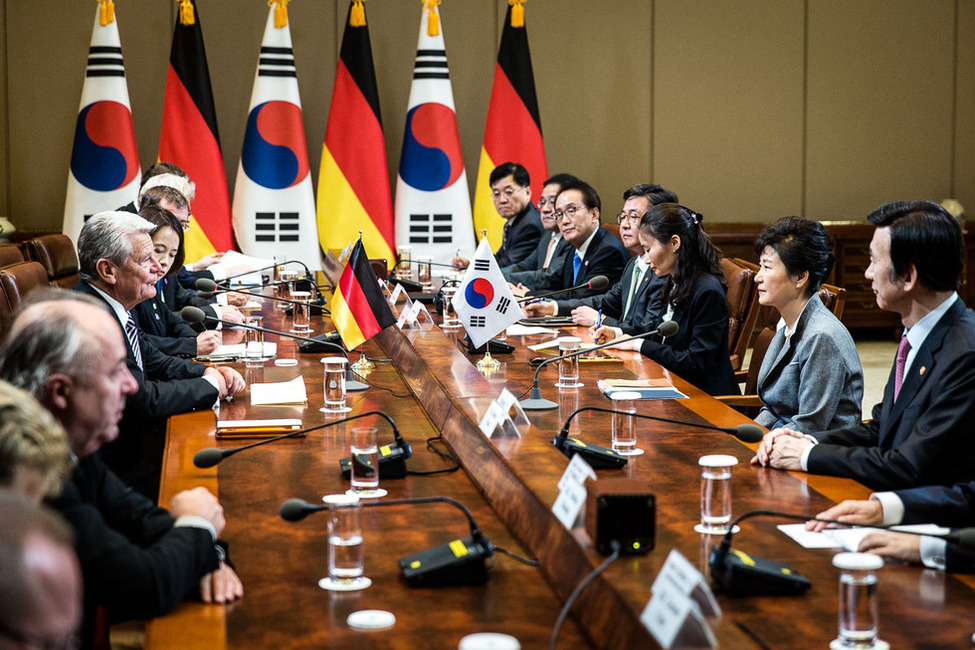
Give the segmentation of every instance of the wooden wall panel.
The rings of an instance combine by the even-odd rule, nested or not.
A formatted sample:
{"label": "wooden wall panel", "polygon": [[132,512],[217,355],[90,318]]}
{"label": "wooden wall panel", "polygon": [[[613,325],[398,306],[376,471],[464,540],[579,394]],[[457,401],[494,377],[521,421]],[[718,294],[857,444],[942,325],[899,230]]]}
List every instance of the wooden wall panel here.
{"label": "wooden wall panel", "polygon": [[950,194],[951,173],[954,25],[954,1],[936,0],[920,3],[909,0],[874,0],[852,3],[841,0],[817,0],[809,5],[807,167],[806,216],[823,220],[862,219],[868,212],[887,200],[924,198],[939,201]]}
{"label": "wooden wall panel", "polygon": [[[526,12],[550,172],[569,171],[591,181],[602,194],[607,219],[620,208],[622,189],[650,179],[670,187],[713,222],[765,221],[790,213],[825,219],[858,219],[882,201],[910,197],[942,198],[953,194],[974,210],[975,200],[975,0],[881,1],[804,0],[720,2],[713,0],[622,0],[600,4],[585,0],[532,0]],[[37,0],[29,3],[1,0],[0,51],[0,208],[22,229],[60,229],[68,163],[96,2]],[[233,188],[259,44],[267,14],[266,0],[199,0],[229,186]],[[441,5],[461,139],[470,185],[475,179],[506,0],[468,2],[450,0]],[[140,158],[144,167],[156,159],[175,3],[158,0],[116,1]],[[293,2],[289,5],[312,173],[315,185],[347,3],[343,0]],[[379,0],[367,4],[386,136],[390,183],[395,184],[419,20],[419,1]]]}
{"label": "wooden wall panel", "polygon": [[677,192],[682,202],[716,221],[763,221],[798,212],[801,208],[803,89],[803,1],[793,0],[771,3],[754,0],[726,3],[705,1],[657,0],[654,24],[654,50],[655,72],[653,95],[654,127],[653,169],[655,180]]}

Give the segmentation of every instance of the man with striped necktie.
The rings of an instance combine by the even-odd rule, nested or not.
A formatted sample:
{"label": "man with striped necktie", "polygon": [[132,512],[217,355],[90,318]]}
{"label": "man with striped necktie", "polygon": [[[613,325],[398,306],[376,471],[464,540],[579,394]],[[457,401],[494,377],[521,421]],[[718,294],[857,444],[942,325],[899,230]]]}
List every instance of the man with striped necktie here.
{"label": "man with striped necktie", "polygon": [[132,486],[153,500],[157,496],[166,418],[175,414],[212,406],[217,399],[238,393],[246,386],[238,371],[224,367],[211,367],[167,355],[157,350],[136,328],[130,311],[139,303],[154,296],[161,269],[152,256],[153,244],[150,235],[155,226],[139,216],[123,212],[109,212],[97,214],[85,223],[78,240],[79,265],[82,279],[74,290],[98,298],[116,319],[126,339],[127,365],[139,385],[136,393],[128,397],[118,440],[102,448],[102,456],[111,469]]}

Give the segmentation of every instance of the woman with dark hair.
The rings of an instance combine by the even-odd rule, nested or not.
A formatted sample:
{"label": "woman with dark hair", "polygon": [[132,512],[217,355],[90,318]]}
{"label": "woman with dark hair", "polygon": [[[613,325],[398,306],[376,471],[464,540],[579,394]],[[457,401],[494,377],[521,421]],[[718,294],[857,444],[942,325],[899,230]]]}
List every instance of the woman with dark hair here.
{"label": "woman with dark hair", "polygon": [[861,366],[851,334],[819,299],[818,290],[833,268],[834,256],[832,242],[820,222],[789,216],[765,227],[754,246],[760,257],[760,268],[755,278],[760,304],[775,308],[781,317],[780,326],[768,349],[758,375],[757,391],[764,405],[754,421],[768,428],[786,427],[805,433],[818,432],[859,424],[864,381]]}
{"label": "woman with dark hair", "polygon": [[139,215],[157,226],[151,234],[154,249],[152,254],[163,270],[163,276],[157,280],[156,296],[137,305],[132,311],[137,325],[159,350],[171,355],[192,357],[212,353],[220,346],[221,333],[211,330],[197,334],[173,309],[177,287],[176,276],[183,264],[184,258],[183,230],[179,222],[171,212],[157,206],[149,206],[140,211]]}
{"label": "woman with dark hair", "polygon": [[[652,207],[641,220],[638,234],[648,262],[655,275],[667,279],[660,293],[661,302],[655,312],[661,315],[646,323],[649,329],[657,328],[662,320],[674,320],[680,327],[675,335],[666,339],[654,337],[622,343],[618,348],[636,350],[708,393],[714,395],[740,393],[730,361],[728,346],[729,316],[718,252],[711,243],[703,229],[703,216],[677,203],[664,203]],[[620,336],[623,332],[603,326],[595,334],[601,343]]]}

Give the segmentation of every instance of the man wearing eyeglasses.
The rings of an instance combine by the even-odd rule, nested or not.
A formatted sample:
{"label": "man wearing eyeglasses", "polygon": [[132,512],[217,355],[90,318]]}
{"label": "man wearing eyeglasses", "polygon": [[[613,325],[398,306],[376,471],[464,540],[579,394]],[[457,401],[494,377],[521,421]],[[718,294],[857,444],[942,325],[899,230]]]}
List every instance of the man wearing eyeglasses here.
{"label": "man wearing eyeglasses", "polygon": [[[502,268],[519,263],[531,255],[545,232],[538,211],[531,201],[530,177],[526,168],[518,163],[506,162],[495,168],[489,177],[494,205],[499,215],[505,220],[502,243],[495,255],[498,265]],[[470,260],[456,255],[452,261],[453,266],[459,269],[467,268]]]}
{"label": "man wearing eyeglasses", "polygon": [[546,231],[531,255],[520,262],[500,269],[516,294],[523,295],[530,290],[543,290],[557,287],[561,282],[562,265],[572,248],[562,237],[558,224],[554,217],[556,199],[564,183],[579,180],[570,174],[561,173],[553,176],[545,181],[537,205],[542,224]]}
{"label": "man wearing eyeglasses", "polygon": [[626,190],[623,195],[624,201],[623,211],[617,216],[621,241],[632,256],[623,270],[620,283],[614,284],[605,294],[579,299],[550,300],[526,306],[525,311],[530,316],[554,316],[571,313],[574,324],[590,327],[594,325],[601,311],[603,325],[618,327],[626,334],[634,334],[646,330],[642,327],[651,314],[652,297],[663,283],[656,278],[643,258],[643,248],[637,235],[639,223],[643,215],[654,205],[669,202],[678,203],[677,195],[655,184],[638,184]]}
{"label": "man wearing eyeglasses", "polygon": [[[604,276],[608,279],[610,288],[620,280],[623,268],[629,256],[619,239],[600,227],[601,200],[595,189],[585,181],[566,182],[557,197],[554,215],[564,239],[573,248],[562,267],[559,285],[554,289],[565,289],[585,283],[597,276]],[[605,293],[606,289],[599,290],[587,288],[582,288],[561,294],[568,298],[583,298]]]}

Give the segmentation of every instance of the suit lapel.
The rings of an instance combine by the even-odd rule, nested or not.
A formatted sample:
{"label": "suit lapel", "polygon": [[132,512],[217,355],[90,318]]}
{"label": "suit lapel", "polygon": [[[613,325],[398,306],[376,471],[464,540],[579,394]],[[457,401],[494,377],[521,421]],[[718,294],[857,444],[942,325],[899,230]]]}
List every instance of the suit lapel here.
{"label": "suit lapel", "polygon": [[892,368],[884,394],[883,419],[880,435],[881,444],[890,432],[897,429],[897,423],[907,407],[921,391],[927,378],[935,368],[937,355],[943,344],[946,333],[966,308],[959,298],[930,332],[917,352],[905,376],[896,402],[893,401],[894,369]]}

